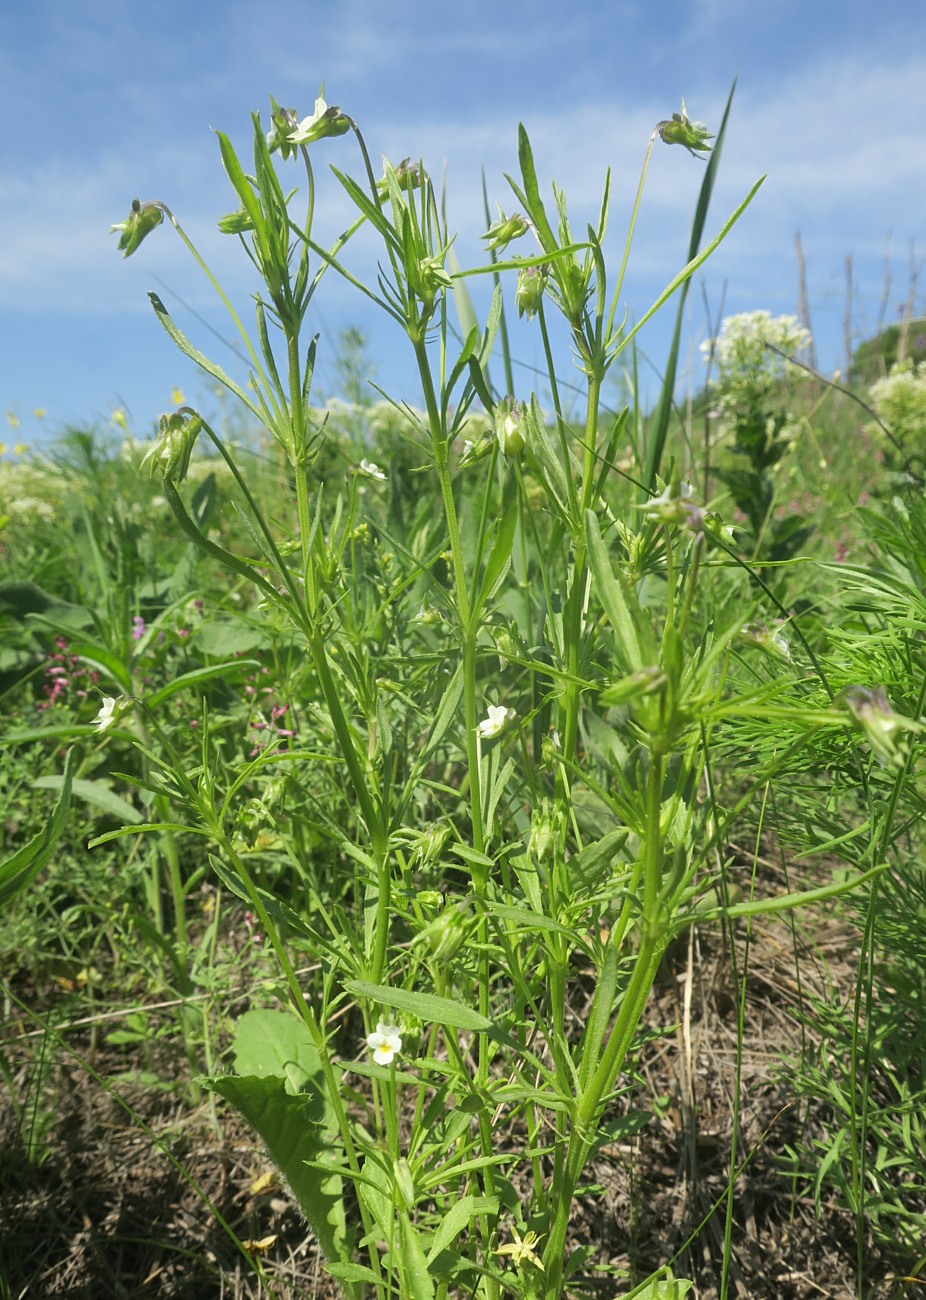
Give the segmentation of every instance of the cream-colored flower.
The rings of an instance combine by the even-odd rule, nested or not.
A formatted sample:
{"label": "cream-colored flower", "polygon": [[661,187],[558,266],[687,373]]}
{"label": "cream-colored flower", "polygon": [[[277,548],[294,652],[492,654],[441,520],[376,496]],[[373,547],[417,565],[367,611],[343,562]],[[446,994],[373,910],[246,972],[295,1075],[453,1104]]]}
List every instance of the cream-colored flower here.
{"label": "cream-colored flower", "polygon": [[367,1045],[373,1052],[374,1062],[379,1065],[387,1066],[393,1063],[394,1057],[402,1051],[402,1039],[398,1027],[378,1022],[375,1032],[369,1034],[366,1040]]}
{"label": "cream-colored flower", "polygon": [[499,735],[504,728],[508,720],[508,711],[504,706],[488,705],[487,717],[479,722],[476,728],[478,736],[482,739],[490,739]]}
{"label": "cream-colored flower", "polygon": [[93,724],[98,731],[104,732],[111,728],[116,722],[119,708],[117,699],[113,697],[104,697],[102,706]]}

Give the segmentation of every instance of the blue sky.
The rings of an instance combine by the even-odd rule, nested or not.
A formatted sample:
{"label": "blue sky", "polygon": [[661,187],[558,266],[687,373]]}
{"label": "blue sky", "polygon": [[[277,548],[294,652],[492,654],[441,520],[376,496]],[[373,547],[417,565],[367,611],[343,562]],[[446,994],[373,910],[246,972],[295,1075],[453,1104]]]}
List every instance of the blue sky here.
{"label": "blue sky", "polygon": [[[620,248],[649,133],[685,99],[691,116],[716,129],[734,76],[738,87],[707,229],[713,233],[763,172],[769,179],[690,294],[685,348],[694,387],[701,381],[698,347],[718,309],[793,312],[798,304],[794,233],[801,232],[819,361],[827,371],[843,364],[847,255],[852,257],[851,326],[857,338],[894,319],[910,290],[910,263],[921,272],[926,204],[926,5],[907,0],[768,0],[763,6],[743,0],[609,0],[380,3],[375,0],[215,0],[122,5],[96,0],[6,0],[0,15],[0,410],[13,411],[21,427],[3,440],[38,441],[65,423],[107,423],[114,408],[125,405],[137,436],[146,436],[178,385],[191,401],[215,409],[208,386],[162,334],[145,296],[153,288],[196,342],[240,378],[243,370],[225,342],[232,333],[209,288],[171,230],[162,226],[131,260],[121,260],[109,229],[136,196],[168,203],[242,308],[256,284],[236,240],[218,235],[214,221],[236,205],[220,165],[213,128],[224,130],[246,152],[252,109],[267,115],[268,95],[309,115],[319,88],[359,122],[374,160],[421,156],[435,179],[446,174],[448,210],[463,265],[481,258],[483,168],[492,202],[515,208],[502,173],[517,173],[517,121],[528,126],[543,186],[553,178],[566,189],[575,231],[597,216],[605,167],[614,169],[611,256]],[[639,317],[683,263],[703,165],[680,150],[660,146],[654,154],[624,294],[630,318]],[[412,403],[417,393],[405,342],[352,288],[329,275],[311,323],[321,333],[318,393],[332,391],[338,332],[351,323],[366,329],[379,383]],[[328,243],[345,225],[349,207],[326,163],[359,173],[357,149],[348,136],[317,147],[317,235]],[[653,368],[663,365],[671,311],[640,336]],[[526,368],[539,360],[536,334],[521,330],[515,348]],[[374,255],[360,245],[352,265],[369,275]]]}

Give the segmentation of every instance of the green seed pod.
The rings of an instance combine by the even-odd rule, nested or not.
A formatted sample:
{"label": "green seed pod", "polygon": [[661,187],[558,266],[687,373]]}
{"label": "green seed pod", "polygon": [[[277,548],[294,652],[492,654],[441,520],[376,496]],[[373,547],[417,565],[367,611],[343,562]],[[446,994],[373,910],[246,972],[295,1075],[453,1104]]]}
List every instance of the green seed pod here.
{"label": "green seed pod", "polygon": [[176,412],[160,417],[158,438],[141,461],[140,470],[151,478],[160,477],[175,484],[182,483],[187,474],[194,444],[202,425],[202,419],[198,415]]}
{"label": "green seed pod", "polygon": [[519,455],[526,445],[526,440],[521,424],[521,413],[519,405],[514,398],[507,397],[496,405],[494,413],[497,439],[500,449],[505,456],[512,457]]}
{"label": "green seed pod", "polygon": [[111,233],[121,232],[118,247],[125,257],[132,256],[146,236],[162,222],[164,213],[159,204],[152,202],[142,204],[137,198],[132,201],[130,214],[126,221],[111,226]]}
{"label": "green seed pod", "polygon": [[709,152],[713,147],[706,142],[714,137],[702,122],[693,122],[688,118],[684,100],[682,100],[681,113],[673,113],[671,120],[664,120],[658,123],[655,131],[666,144],[680,144],[696,157],[700,153]]}
{"label": "green seed pod", "polygon": [[519,272],[515,297],[519,317],[526,315],[530,321],[539,308],[548,277],[548,268],[544,266],[532,266],[522,268]]}

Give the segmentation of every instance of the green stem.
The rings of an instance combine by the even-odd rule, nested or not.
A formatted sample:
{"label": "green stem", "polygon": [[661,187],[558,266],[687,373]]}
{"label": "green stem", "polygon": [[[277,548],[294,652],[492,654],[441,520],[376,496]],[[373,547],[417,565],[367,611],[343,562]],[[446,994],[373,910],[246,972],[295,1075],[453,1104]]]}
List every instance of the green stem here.
{"label": "green stem", "polygon": [[[262,899],[247,868],[220,827],[213,824],[211,828],[216,843],[228,859],[242,883],[263,930],[269,938],[290,994],[294,1008],[308,1029],[314,1046],[319,1055],[326,1086],[344,1146],[349,1167],[354,1175],[360,1176],[360,1166],[348,1118],[341,1098],[340,1085],[329,1055],[325,1033],[304,994],[276,927],[266,910]],[[360,1210],[365,1232],[368,1236],[373,1226],[360,1198]],[[370,1251],[371,1260],[376,1258],[375,1250]]]}
{"label": "green stem", "polygon": [[[462,657],[465,739],[470,779],[469,785],[473,848],[479,853],[485,852],[485,830],[483,819],[476,695],[477,635],[480,609],[471,606],[459,528],[449,469],[449,451],[444,423],[437,400],[424,342],[413,340],[428,416],[435,464],[439,480],[450,549],[458,612],[462,631]],[[481,1015],[490,1018],[490,971],[487,915],[483,914],[478,921],[476,940],[480,954],[479,1007]],[[476,1085],[484,1094],[489,1080],[490,1046],[486,1035],[478,1035]],[[480,1148],[486,1161],[493,1153],[491,1118],[483,1108],[479,1118]],[[482,1244],[486,1256],[491,1252],[493,1231],[489,1216],[482,1218]],[[485,1163],[483,1180],[486,1196],[494,1197],[496,1187],[492,1163]],[[487,1276],[485,1293],[490,1300],[497,1295],[497,1283]],[[485,898],[486,884],[474,878],[474,886],[478,895]]]}
{"label": "green stem", "polygon": [[[607,1042],[594,1070],[582,1071],[589,1079],[580,1078],[580,1089],[553,1221],[543,1258],[546,1283],[545,1295],[551,1300],[560,1300],[567,1234],[573,1199],[587,1159],[594,1145],[600,1108],[613,1088],[631,1046],[665,947],[667,928],[661,915],[659,893],[662,870],[661,800],[664,768],[661,750],[655,744],[651,750],[651,760],[647,788],[647,811],[643,853],[644,896],[639,947],[628,986],[622,996],[619,1010]],[[586,1049],[595,1048],[593,1060],[597,1058],[598,1045],[586,1044]],[[594,1005],[589,1024],[598,1022]]]}
{"label": "green stem", "polygon": [[594,506],[595,458],[596,454],[601,377],[598,373],[589,376],[588,385],[582,480],[576,531],[573,542],[574,563],[567,600],[565,639],[567,682],[563,713],[562,741],[564,757],[568,764],[575,760],[581,687],[580,679],[582,632],[582,624],[588,578],[586,561],[587,553],[584,526],[585,512]]}

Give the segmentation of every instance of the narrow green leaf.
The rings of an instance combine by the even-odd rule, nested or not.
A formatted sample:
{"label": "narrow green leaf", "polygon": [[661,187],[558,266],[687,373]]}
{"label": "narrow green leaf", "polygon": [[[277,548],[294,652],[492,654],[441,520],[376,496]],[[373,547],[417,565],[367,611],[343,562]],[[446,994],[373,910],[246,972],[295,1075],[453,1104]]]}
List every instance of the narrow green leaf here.
{"label": "narrow green leaf", "polygon": [[421,1238],[407,1213],[403,1212],[399,1216],[400,1271],[403,1278],[402,1296],[410,1300],[434,1300],[435,1292]]}
{"label": "narrow green leaf", "polygon": [[620,654],[630,670],[636,672],[655,663],[656,655],[651,633],[647,638],[644,631],[644,619],[640,616],[636,598],[622,572],[615,575],[602,539],[598,519],[591,511],[586,511],[586,533],[589,565],[597,593],[613,630]]}
{"label": "narrow green leaf", "polygon": [[809,890],[793,892],[762,900],[736,904],[703,912],[690,913],[677,917],[676,930],[682,930],[691,924],[728,918],[768,915],[824,901],[855,889],[877,877],[889,869],[889,863],[883,863],[846,880]]}
{"label": "narrow green leaf", "polygon": [[93,848],[105,843],[128,836],[153,832],[169,831],[173,833],[187,833],[198,834],[207,838],[211,838],[211,833],[203,828],[173,823],[162,822],[158,823],[142,823],[135,825],[124,826],[99,836],[89,841],[88,848]]}
{"label": "narrow green leaf", "polygon": [[336,1263],[330,1262],[325,1265],[327,1272],[339,1280],[351,1283],[360,1282],[376,1284],[382,1280],[367,1266],[355,1263]]}
{"label": "narrow green leaf", "polygon": [[549,224],[539,190],[531,145],[525,127],[519,123],[518,134],[518,148],[519,162],[529,214],[536,228],[542,246],[547,253],[553,252],[557,246],[557,241]]}
{"label": "narrow green leaf", "polygon": [[263,250],[267,248],[267,235],[265,215],[252,184],[246,175],[228,138],[223,132],[217,132],[224,169],[244,208],[254,225],[254,237]]}
{"label": "narrow green leaf", "polygon": [[189,671],[181,675],[151,695],[146,697],[144,702],[149,708],[154,709],[165,700],[189,686],[198,685],[217,677],[234,678],[242,670],[260,668],[260,661],[245,659],[237,659]]}
{"label": "narrow green leaf", "polygon": [[197,349],[173,321],[162,301],[156,293],[149,292],[149,299],[160,323],[177,347],[199,367],[233,393],[262,424],[272,427],[268,410],[262,409],[247,392],[230,377],[218,364],[213,362]]}
{"label": "narrow green leaf", "polygon": [[574,931],[543,914],[526,907],[520,907],[487,900],[482,903],[482,907],[488,913],[528,930],[543,930],[558,933],[571,939],[575,938]]}
{"label": "narrow green leaf", "polygon": [[[137,824],[142,822],[144,816],[138,809],[116,794],[107,786],[102,783],[75,778],[71,783],[72,797],[78,797],[124,822]],[[63,791],[66,780],[66,776],[47,776],[39,778],[32,783],[34,788],[50,789]]]}
{"label": "narrow green leaf", "polygon": [[518,488],[516,475],[509,468],[504,484],[501,516],[497,523],[491,552],[488,558],[478,599],[473,612],[476,617],[494,593],[510,562],[514,536],[518,518]]}
{"label": "narrow green leaf", "polygon": [[424,1021],[472,1032],[484,1032],[492,1027],[492,1022],[478,1012],[456,1001],[434,995],[414,992],[370,983],[366,981],[348,981],[344,986],[355,997],[369,1000],[380,1005],[410,1014]]}
{"label": "narrow green leaf", "polygon": [[687,282],[723,241],[749,205],[766,178],[763,174],[755,184],[744,199],[724,223],[720,230],[703,251],[690,260],[686,265],[670,282],[650,307],[629,331],[621,337],[619,344],[610,355],[609,361],[614,359],[629,343],[670,297],[683,285]]}
{"label": "narrow green leaf", "polygon": [[427,1261],[429,1266],[441,1252],[451,1246],[459,1234],[479,1215],[495,1215],[498,1211],[498,1197],[490,1197],[467,1195],[454,1202],[443,1216],[435,1233],[428,1252]]}
{"label": "narrow green leaf", "polygon": [[[644,488],[655,490],[674,402],[677,367],[687,294],[690,281],[686,281],[680,292],[669,355],[664,372],[660,397],[647,442],[643,482]],[[728,98],[719,130],[705,170],[692,225],[688,256],[689,262],[696,256],[701,240],[718,167],[736,84],[735,79]]]}
{"label": "narrow green leaf", "polygon": [[0,906],[4,906],[14,896],[31,885],[50,858],[65,827],[69,812],[74,769],[76,765],[76,753],[71,748],[67,753],[59,798],[44,828],[16,852],[0,864]]}
{"label": "narrow green leaf", "polygon": [[124,695],[131,695],[133,691],[132,677],[123,661],[106,647],[94,642],[77,640],[70,644],[69,653],[79,658],[89,665],[99,669],[118,686]]}

